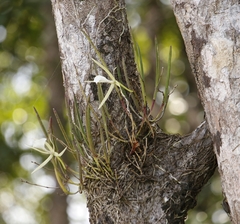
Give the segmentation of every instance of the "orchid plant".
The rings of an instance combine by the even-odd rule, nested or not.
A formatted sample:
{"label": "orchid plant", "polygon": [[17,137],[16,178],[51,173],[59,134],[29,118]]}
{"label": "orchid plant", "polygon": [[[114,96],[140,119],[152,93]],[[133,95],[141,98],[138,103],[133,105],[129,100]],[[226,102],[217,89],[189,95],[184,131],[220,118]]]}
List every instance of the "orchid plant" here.
{"label": "orchid plant", "polygon": [[110,84],[110,86],[105,96],[100,104],[98,109],[100,109],[109,97],[111,93],[115,86],[119,87],[121,93],[124,98],[126,98],[125,97],[121,90],[121,87],[128,91],[129,92],[133,92],[133,91],[129,89],[122,84],[118,81],[115,78],[112,74],[108,69],[108,68],[103,65],[97,61],[93,59],[92,59],[97,65],[105,71],[111,80],[110,80],[105,77],[101,75],[97,75],[94,79],[93,81],[85,81],[88,82],[93,82],[97,84],[98,83],[106,83]]}
{"label": "orchid plant", "polygon": [[67,147],[61,152],[59,153],[56,152],[55,149],[53,142],[50,139],[50,144],[45,137],[35,141],[32,147],[30,148],[32,149],[39,152],[43,154],[49,155],[47,159],[38,166],[32,173],[34,173],[45,166],[45,165],[55,157],[61,164],[64,167],[62,168],[66,168],[63,161],[62,161],[61,157],[64,153],[66,151]]}
{"label": "orchid plant", "polygon": [[[110,166],[110,159],[112,148],[110,135],[121,142],[131,143],[132,147],[130,154],[133,154],[139,145],[138,139],[142,130],[144,130],[146,122],[154,137],[154,131],[152,127],[163,116],[168,100],[169,94],[169,84],[171,65],[172,50],[170,47],[167,76],[167,80],[164,94],[159,90],[160,82],[163,72],[160,68],[160,60],[156,40],[156,82],[154,90],[153,103],[150,112],[152,111],[156,100],[157,93],[160,92],[163,94],[163,100],[158,115],[152,119],[147,113],[147,103],[145,89],[143,65],[140,49],[136,43],[136,55],[139,72],[139,80],[141,85],[143,104],[139,106],[138,98],[132,89],[134,89],[129,81],[127,71],[124,60],[122,62],[122,67],[127,87],[117,80],[107,66],[100,53],[94,45],[88,35],[85,34],[90,43],[95,50],[100,62],[92,59],[95,64],[102,69],[107,76],[97,74],[92,81],[85,81],[88,83],[94,83],[98,85],[98,97],[100,102],[98,108],[102,116],[96,116],[96,112],[89,101],[86,106],[85,117],[79,111],[78,103],[74,96],[74,121],[70,121],[71,132],[70,136],[65,130],[56,111],[54,113],[59,127],[63,135],[65,142],[58,139],[53,135],[52,118],[49,122],[49,128],[47,131],[36,109],[34,108],[41,127],[46,137],[36,141],[31,148],[36,151],[48,156],[32,173],[34,173],[45,166],[50,161],[53,163],[55,175],[60,186],[64,193],[69,194],[71,193],[68,188],[68,184],[79,185],[80,193],[84,187],[84,180],[90,178],[95,179],[104,176],[108,178],[114,179],[115,175]],[[126,130],[128,136],[127,140],[120,135],[116,136],[109,132],[107,122],[108,118],[110,119],[107,109],[104,105],[108,99],[114,88],[122,101],[122,96],[126,102],[126,110],[131,122],[131,128]],[[99,122],[99,129],[101,144],[101,148],[98,150],[95,149],[94,138],[91,122],[94,115],[96,121]],[[77,159],[78,165],[78,172],[63,162],[62,157],[66,150],[72,154]],[[132,115],[132,111],[142,119],[141,125],[137,128]],[[129,105],[125,92],[127,91],[135,104],[137,110]],[[109,84],[109,88],[104,97],[101,85],[102,83]],[[60,153],[56,144],[56,139],[64,148]],[[72,181],[71,177],[75,177],[79,180],[79,184]],[[86,98],[86,95],[80,82],[80,89]],[[120,81],[122,74],[118,73]],[[70,109],[68,114],[71,114]]]}

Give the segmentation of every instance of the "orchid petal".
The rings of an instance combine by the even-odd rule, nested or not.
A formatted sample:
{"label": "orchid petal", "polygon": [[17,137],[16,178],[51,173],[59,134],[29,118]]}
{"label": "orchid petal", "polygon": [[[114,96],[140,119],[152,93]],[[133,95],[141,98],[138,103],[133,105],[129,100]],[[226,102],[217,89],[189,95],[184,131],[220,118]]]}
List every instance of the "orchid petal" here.
{"label": "orchid petal", "polygon": [[114,87],[114,83],[110,85],[109,89],[104,98],[99,106],[98,110],[99,109],[100,109],[106,101],[111,93]]}
{"label": "orchid petal", "polygon": [[39,152],[43,154],[50,154],[49,151],[44,148],[43,149],[39,148],[31,147],[31,149],[35,149],[34,150]]}
{"label": "orchid petal", "polygon": [[56,157],[61,157],[65,151],[66,151],[67,147],[63,150],[61,151],[63,152],[59,153],[54,152],[53,155]]}
{"label": "orchid petal", "polygon": [[109,68],[107,68],[97,61],[93,59],[92,59],[96,64],[104,70],[113,81],[115,81],[115,78],[114,77],[108,69]]}
{"label": "orchid petal", "polygon": [[42,163],[33,171],[32,170],[32,174],[45,166],[53,157],[52,153],[46,160]]}
{"label": "orchid petal", "polygon": [[45,138],[40,138],[42,139],[35,140],[33,144],[33,148],[45,149],[45,143],[47,139]]}
{"label": "orchid petal", "polygon": [[47,148],[49,152],[49,154],[53,154],[55,152],[52,146],[46,141],[45,144],[45,148]]}
{"label": "orchid petal", "polygon": [[114,81],[109,80],[105,77],[101,75],[97,75],[94,79],[94,81],[92,82],[99,83],[111,83]]}

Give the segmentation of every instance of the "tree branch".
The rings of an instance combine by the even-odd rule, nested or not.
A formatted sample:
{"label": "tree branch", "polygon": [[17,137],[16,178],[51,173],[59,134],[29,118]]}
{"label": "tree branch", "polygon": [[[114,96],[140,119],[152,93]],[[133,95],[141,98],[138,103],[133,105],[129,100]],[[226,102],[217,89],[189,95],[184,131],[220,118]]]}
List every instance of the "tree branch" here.
{"label": "tree branch", "polygon": [[240,209],[240,190],[239,192],[240,179],[239,175],[240,169],[239,151],[240,147],[239,140],[240,142],[240,94],[239,90],[240,82],[240,77],[239,73],[240,63],[238,59],[240,56],[239,45],[240,41],[239,36],[240,25],[239,12],[239,1],[235,0],[223,1],[214,0],[194,1],[189,2],[185,0],[176,1],[172,0],[172,4],[177,21],[184,39],[186,48],[204,108],[211,132],[213,136],[215,152],[216,152],[222,183],[223,190],[228,202],[233,223],[239,223],[240,219],[238,212]]}

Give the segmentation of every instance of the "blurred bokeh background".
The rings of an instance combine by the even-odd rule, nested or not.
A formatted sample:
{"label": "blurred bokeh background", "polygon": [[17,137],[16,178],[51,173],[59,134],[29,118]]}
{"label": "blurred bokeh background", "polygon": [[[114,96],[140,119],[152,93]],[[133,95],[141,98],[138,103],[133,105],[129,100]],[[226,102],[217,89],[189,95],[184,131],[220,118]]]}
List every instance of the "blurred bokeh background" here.
{"label": "blurred bokeh background", "polygon": [[[62,121],[66,123],[66,110],[64,104],[64,94],[55,28],[51,8],[50,0],[0,0],[0,7],[0,151],[0,224],[88,224],[88,215],[84,196],[79,194],[65,196],[57,186],[52,170],[42,169],[35,174],[31,175],[31,171],[37,166],[34,162],[40,163],[44,158],[29,148],[35,140],[41,138],[43,135],[32,107],[36,107],[44,123],[47,123],[49,118],[52,114],[52,108],[56,109]],[[140,46],[143,57],[147,92],[150,104],[154,84],[155,66],[154,38],[158,39],[161,58],[161,65],[166,71],[169,48],[170,44],[173,48],[171,87],[177,86],[170,98],[168,108],[164,117],[160,124],[162,129],[169,133],[187,134],[196,128],[203,119],[203,112],[198,96],[194,79],[186,55],[184,45],[168,0],[126,0],[129,22],[136,40]],[[198,205],[190,211],[186,223],[189,224],[226,224],[230,222],[221,205],[222,201],[221,183],[217,172],[204,188],[198,197]],[[45,187],[39,187],[34,184],[40,185]],[[58,135],[57,128],[55,134]]]}

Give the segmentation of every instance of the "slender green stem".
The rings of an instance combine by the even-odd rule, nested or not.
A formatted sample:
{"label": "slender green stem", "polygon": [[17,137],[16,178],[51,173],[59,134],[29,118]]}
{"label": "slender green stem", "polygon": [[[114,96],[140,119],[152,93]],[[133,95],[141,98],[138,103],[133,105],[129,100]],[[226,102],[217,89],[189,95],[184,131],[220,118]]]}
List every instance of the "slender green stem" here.
{"label": "slender green stem", "polygon": [[171,67],[172,51],[172,46],[170,46],[169,54],[168,63],[167,75],[167,79],[165,87],[164,97],[164,101],[165,105],[167,104],[169,96],[169,85],[171,73]]}
{"label": "slender green stem", "polygon": [[53,107],[53,111],[57,121],[59,127],[66,142],[68,147],[71,148],[72,148],[72,144],[69,138],[68,137],[68,136],[65,130],[59,117],[55,109]]}
{"label": "slender green stem", "polygon": [[86,132],[88,143],[88,145],[93,157],[97,157],[97,154],[94,147],[92,135],[91,130],[91,114],[89,102],[87,103],[86,114]]}
{"label": "slender green stem", "polygon": [[46,129],[43,124],[39,114],[36,108],[34,106],[33,108],[37,116],[37,118],[42,130],[43,130],[44,133],[46,138],[48,139],[48,134]]}
{"label": "slender green stem", "polygon": [[140,49],[138,44],[136,42],[135,47],[136,45],[137,62],[140,75],[139,81],[140,80],[141,89],[142,93],[143,101],[144,108],[146,108],[147,107],[146,94],[144,80],[144,74],[143,65],[141,53]]}
{"label": "slender green stem", "polygon": [[[122,66],[124,75],[127,85],[128,89],[129,89],[133,90],[133,88],[130,82],[127,72],[126,64],[125,63],[124,58],[122,58]],[[136,93],[134,90],[133,93],[134,94],[130,94],[131,97],[133,101],[135,106],[137,109],[138,111],[140,108],[139,103],[137,99],[138,97],[137,98]]]}
{"label": "slender green stem", "polygon": [[156,37],[155,39],[155,49],[156,65],[156,69],[155,73],[156,71],[155,80],[155,86],[153,98],[154,102],[156,100],[156,96],[159,89],[159,87],[161,79],[162,73],[160,67],[160,58],[158,44]]}

